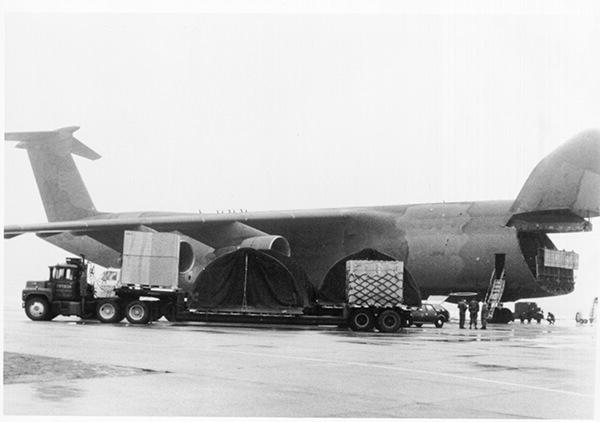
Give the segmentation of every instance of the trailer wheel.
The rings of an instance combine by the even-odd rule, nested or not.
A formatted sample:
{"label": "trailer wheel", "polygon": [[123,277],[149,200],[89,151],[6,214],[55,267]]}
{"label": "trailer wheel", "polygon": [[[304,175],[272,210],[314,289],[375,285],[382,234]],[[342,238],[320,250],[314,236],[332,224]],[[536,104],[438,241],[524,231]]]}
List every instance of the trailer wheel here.
{"label": "trailer wheel", "polygon": [[134,300],[127,305],[125,313],[128,321],[133,324],[147,324],[150,320],[150,311],[149,307],[145,302],[138,300]]}
{"label": "trailer wheel", "polygon": [[27,299],[25,306],[25,310],[26,314],[31,320],[36,321],[50,321],[53,317],[50,311],[50,306],[47,300],[43,297],[38,296]]}
{"label": "trailer wheel", "polygon": [[379,315],[377,320],[377,324],[379,331],[386,333],[391,333],[396,332],[400,329],[401,325],[401,319],[399,314],[395,310],[387,309],[382,311]]}
{"label": "trailer wheel", "polygon": [[439,317],[434,323],[436,328],[442,328],[444,324],[444,319],[443,317]]}
{"label": "trailer wheel", "polygon": [[116,300],[112,299],[104,299],[99,302],[96,309],[96,316],[99,321],[103,323],[116,323],[120,322],[123,318],[122,312],[120,308],[119,304]]}
{"label": "trailer wheel", "polygon": [[358,308],[351,311],[350,318],[350,326],[353,331],[368,331],[372,330],[375,324],[375,319],[373,313],[368,309],[362,309]]}

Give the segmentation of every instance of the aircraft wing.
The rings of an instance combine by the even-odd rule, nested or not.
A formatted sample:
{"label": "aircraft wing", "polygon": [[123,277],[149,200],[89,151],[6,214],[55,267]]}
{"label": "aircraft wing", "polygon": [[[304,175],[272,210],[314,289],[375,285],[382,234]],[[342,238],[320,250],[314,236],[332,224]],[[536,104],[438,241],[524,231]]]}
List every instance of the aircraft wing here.
{"label": "aircraft wing", "polygon": [[4,227],[4,238],[11,238],[25,233],[54,234],[69,232],[76,234],[86,234],[91,235],[95,232],[117,230],[133,230],[146,227],[159,231],[172,231],[177,230],[186,232],[205,227],[223,226],[234,223],[260,224],[260,225],[283,221],[327,220],[328,221],[344,219],[357,212],[338,209],[314,210],[244,213],[208,214],[185,214],[150,216],[122,217],[107,216],[107,218],[97,217],[87,219],[19,225],[8,225]]}

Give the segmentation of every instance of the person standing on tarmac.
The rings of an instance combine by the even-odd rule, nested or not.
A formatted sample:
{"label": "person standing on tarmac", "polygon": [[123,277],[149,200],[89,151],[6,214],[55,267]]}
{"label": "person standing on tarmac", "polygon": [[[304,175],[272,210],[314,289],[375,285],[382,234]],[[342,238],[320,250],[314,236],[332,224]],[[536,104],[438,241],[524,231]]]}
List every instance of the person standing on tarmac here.
{"label": "person standing on tarmac", "polygon": [[477,318],[479,310],[479,305],[478,301],[474,298],[470,301],[469,305],[470,321],[469,329],[471,329],[473,325],[476,330],[477,328]]}
{"label": "person standing on tarmac", "polygon": [[464,330],[465,326],[466,312],[468,306],[467,305],[466,300],[462,299],[458,302],[459,316],[459,328]]}
{"label": "person standing on tarmac", "polygon": [[488,311],[488,304],[485,302],[482,303],[481,312],[481,329],[483,329],[485,330],[487,325]]}

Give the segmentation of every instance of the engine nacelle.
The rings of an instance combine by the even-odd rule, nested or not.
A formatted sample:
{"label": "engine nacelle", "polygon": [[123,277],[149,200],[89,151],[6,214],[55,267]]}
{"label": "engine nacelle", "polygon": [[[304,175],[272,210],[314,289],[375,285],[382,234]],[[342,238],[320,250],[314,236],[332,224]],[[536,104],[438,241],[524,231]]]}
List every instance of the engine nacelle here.
{"label": "engine nacelle", "polygon": [[272,250],[279,253],[289,257],[291,254],[291,249],[288,241],[284,237],[275,235],[267,235],[265,236],[259,236],[248,238],[241,242],[238,248],[250,248],[258,250]]}
{"label": "engine nacelle", "polygon": [[178,233],[180,236],[179,261],[179,286],[185,290],[189,290],[198,276],[204,269],[214,258],[214,249],[188,236]]}

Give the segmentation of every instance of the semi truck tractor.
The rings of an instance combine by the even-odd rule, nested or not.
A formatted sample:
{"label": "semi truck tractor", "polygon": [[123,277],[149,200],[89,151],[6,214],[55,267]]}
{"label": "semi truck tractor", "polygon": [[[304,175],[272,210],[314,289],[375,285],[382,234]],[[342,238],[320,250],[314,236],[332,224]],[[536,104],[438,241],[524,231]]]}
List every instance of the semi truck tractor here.
{"label": "semi truck tractor", "polygon": [[192,287],[178,285],[179,236],[175,234],[126,231],[124,235],[124,247],[119,281],[107,295],[106,287],[100,295],[88,281],[86,258],[67,258],[66,263],[50,267],[49,279],[44,281],[29,281],[22,293],[23,306],[28,317],[35,321],[48,321],[59,315],[96,319],[104,323],[117,323],[126,318],[130,324],[145,324],[163,317],[170,321],[238,322],[325,325],[346,325],[356,331],[369,331],[375,328],[381,332],[396,332],[403,326],[410,326],[410,309],[405,302],[404,264],[400,261],[351,260],[346,263],[346,300],[342,303],[319,303],[312,300],[292,265],[284,265],[284,259],[278,255],[252,249],[241,249],[216,259],[203,271]]}

